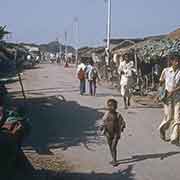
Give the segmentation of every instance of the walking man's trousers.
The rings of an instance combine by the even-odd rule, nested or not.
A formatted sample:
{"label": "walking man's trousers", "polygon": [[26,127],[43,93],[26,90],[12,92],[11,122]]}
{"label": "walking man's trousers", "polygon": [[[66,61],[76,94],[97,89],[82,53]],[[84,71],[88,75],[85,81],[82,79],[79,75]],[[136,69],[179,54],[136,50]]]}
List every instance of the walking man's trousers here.
{"label": "walking man's trousers", "polygon": [[177,143],[175,144],[179,143],[180,129],[180,102],[175,102],[171,101],[166,104],[164,104],[164,118],[162,122],[159,127],[160,131],[165,131],[170,128],[170,141],[173,143]]}

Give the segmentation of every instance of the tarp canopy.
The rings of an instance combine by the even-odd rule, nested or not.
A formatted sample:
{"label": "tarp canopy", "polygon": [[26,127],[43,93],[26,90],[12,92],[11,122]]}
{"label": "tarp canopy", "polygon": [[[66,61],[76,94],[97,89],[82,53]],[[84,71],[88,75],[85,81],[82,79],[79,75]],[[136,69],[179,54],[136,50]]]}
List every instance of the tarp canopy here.
{"label": "tarp canopy", "polygon": [[157,60],[157,61],[161,58],[167,57],[170,54],[175,52],[180,54],[180,40],[176,40],[166,39],[167,38],[157,41],[149,41],[142,43],[144,44],[137,45],[137,54],[140,59],[145,61],[146,62],[150,62],[153,58],[153,60]]}
{"label": "tarp canopy", "polygon": [[164,38],[162,39],[155,40],[153,39],[147,40],[127,47],[123,47],[115,48],[114,49],[113,53],[122,54],[126,53],[135,52],[134,50],[136,50],[137,57],[142,61],[146,61],[144,62],[149,63],[153,60],[155,62],[156,62],[163,58],[168,57],[168,55],[174,52],[179,53],[180,56],[180,40],[174,40],[166,38]]}

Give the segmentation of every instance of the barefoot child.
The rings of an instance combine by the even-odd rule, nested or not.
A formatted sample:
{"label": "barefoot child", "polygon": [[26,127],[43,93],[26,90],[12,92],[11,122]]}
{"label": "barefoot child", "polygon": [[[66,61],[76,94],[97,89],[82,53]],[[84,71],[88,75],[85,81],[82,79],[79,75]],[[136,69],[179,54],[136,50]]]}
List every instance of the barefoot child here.
{"label": "barefoot child", "polygon": [[115,166],[117,165],[117,145],[121,135],[121,131],[122,133],[125,127],[125,122],[123,119],[123,118],[120,113],[116,111],[117,109],[118,102],[114,99],[109,99],[107,102],[107,107],[108,111],[105,114],[103,118],[103,124],[101,128],[102,132],[103,131],[105,132],[103,134],[106,136],[109,147],[112,156],[113,162],[112,160],[112,165]]}

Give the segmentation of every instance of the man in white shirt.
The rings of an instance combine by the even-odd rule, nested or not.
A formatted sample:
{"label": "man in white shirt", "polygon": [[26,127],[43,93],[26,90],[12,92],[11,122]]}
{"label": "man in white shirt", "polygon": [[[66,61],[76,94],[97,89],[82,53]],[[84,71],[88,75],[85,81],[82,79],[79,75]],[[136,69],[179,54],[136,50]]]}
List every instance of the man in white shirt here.
{"label": "man in white shirt", "polygon": [[162,85],[164,84],[166,92],[167,92],[167,97],[165,101],[164,102],[164,118],[159,128],[160,130],[160,137],[165,141],[170,141],[167,139],[166,138],[166,130],[170,129],[171,127],[170,138],[171,143],[174,144],[178,144],[180,143],[179,139],[180,133],[180,58],[177,53],[172,55],[171,56],[171,60],[172,66],[164,69],[161,75],[160,80],[160,86],[164,86]]}
{"label": "man in white shirt", "polygon": [[99,77],[98,72],[95,66],[93,61],[90,61],[89,65],[87,67],[87,72],[86,70],[87,76],[87,77],[89,84],[89,93],[91,96],[95,96],[96,94],[96,88],[97,88],[96,84],[97,82],[95,81],[99,80]]}
{"label": "man in white shirt", "polygon": [[121,77],[120,83],[121,89],[121,94],[123,98],[124,104],[124,108],[127,109],[129,105],[130,107],[131,94],[131,90],[134,82],[133,79],[133,74],[137,73],[136,72],[136,69],[134,67],[134,62],[129,60],[128,54],[125,54],[123,57],[123,62],[122,60],[118,69],[118,72]]}

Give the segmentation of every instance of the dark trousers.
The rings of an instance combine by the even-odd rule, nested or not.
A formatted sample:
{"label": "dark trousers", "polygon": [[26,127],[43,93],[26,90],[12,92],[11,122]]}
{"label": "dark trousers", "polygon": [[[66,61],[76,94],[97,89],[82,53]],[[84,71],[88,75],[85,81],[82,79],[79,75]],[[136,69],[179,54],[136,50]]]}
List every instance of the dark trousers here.
{"label": "dark trousers", "polygon": [[117,146],[119,139],[117,136],[111,137],[107,134],[106,135],[107,141],[109,146],[110,152],[114,163],[115,162],[117,161]]}
{"label": "dark trousers", "polygon": [[85,89],[86,85],[86,84],[85,80],[80,80],[80,93],[82,96],[85,92],[86,87]]}
{"label": "dark trousers", "polygon": [[91,96],[95,96],[96,94],[96,80],[90,80],[89,83],[89,92]]}

